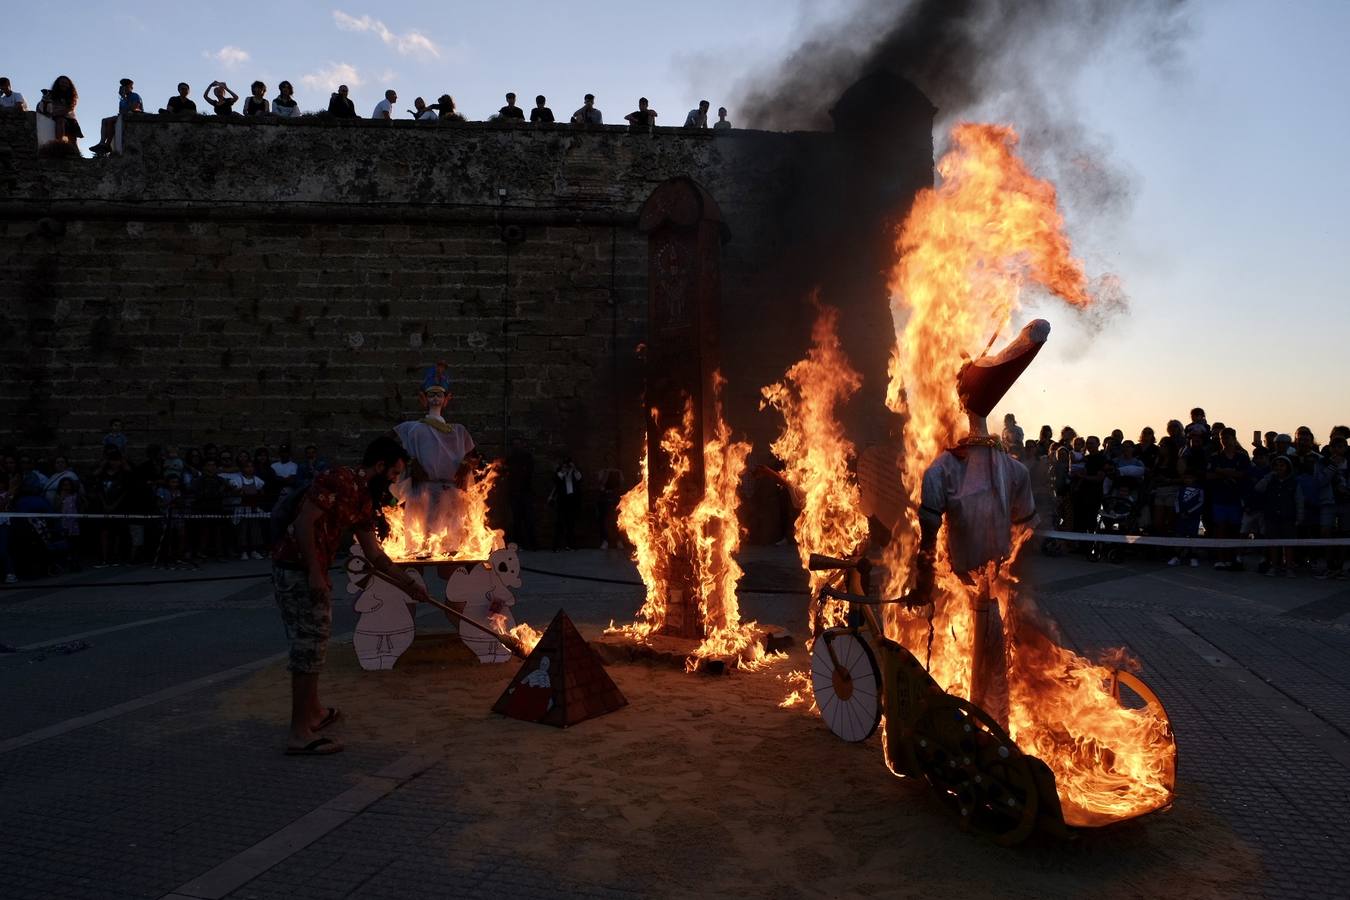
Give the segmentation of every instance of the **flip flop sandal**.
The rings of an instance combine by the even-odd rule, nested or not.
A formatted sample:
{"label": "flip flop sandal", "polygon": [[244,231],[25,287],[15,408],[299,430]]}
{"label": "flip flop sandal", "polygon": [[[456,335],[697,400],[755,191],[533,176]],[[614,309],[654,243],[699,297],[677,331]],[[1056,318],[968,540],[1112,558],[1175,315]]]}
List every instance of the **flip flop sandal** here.
{"label": "flip flop sandal", "polygon": [[341,710],[335,707],[328,707],[326,715],[315,728],[316,731],[325,729],[339,721],[341,717]]}
{"label": "flip flop sandal", "polygon": [[342,745],[328,738],[319,738],[300,748],[286,747],[285,756],[319,756],[337,754],[344,749]]}

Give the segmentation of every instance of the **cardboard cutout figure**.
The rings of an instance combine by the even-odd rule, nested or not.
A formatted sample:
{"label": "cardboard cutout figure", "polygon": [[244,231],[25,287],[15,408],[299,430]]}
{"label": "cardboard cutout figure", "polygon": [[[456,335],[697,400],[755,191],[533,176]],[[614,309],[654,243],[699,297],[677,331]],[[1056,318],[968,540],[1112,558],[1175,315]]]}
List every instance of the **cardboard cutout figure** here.
{"label": "cardboard cutout figure", "polygon": [[560,610],[493,708],[495,712],[528,722],[564,727],[620,709],[627,704],[627,700],[605,670],[602,661],[564,612]]}
{"label": "cardboard cutout figure", "polygon": [[[499,631],[507,632],[516,625],[511,609],[516,600],[510,588],[521,588],[520,567],[516,544],[512,543],[505,548],[493,551],[486,563],[456,570],[447,581],[445,596],[447,602],[454,605],[463,604],[462,611],[466,616],[491,625]],[[501,643],[476,629],[462,628],[459,635],[467,647],[484,663],[507,662],[512,656]]]}
{"label": "cardboard cutout figure", "polygon": [[548,672],[551,667],[551,657],[543,656],[539,659],[537,667],[518,683],[514,690],[510,692],[504,708],[504,714],[514,718],[538,722],[553,708],[553,684]]}
{"label": "cardboard cutout figure", "polygon": [[[366,670],[391,670],[398,658],[413,642],[415,627],[408,594],[387,580],[377,577],[369,567],[359,543],[353,542],[347,564],[348,593],[359,594],[353,606],[359,617],[353,640],[360,664]],[[424,581],[417,571],[409,569],[409,573],[420,585]]]}

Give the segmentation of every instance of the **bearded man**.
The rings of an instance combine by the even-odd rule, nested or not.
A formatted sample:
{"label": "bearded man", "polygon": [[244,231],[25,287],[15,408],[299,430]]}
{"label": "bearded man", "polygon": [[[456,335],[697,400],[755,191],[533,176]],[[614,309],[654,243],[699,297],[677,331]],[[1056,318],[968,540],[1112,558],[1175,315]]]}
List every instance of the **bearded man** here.
{"label": "bearded man", "polygon": [[347,532],[351,530],[369,565],[399,587],[415,602],[430,602],[425,587],[388,559],[376,533],[376,523],[389,485],[402,477],[409,455],[393,438],[381,435],[367,447],[360,467],[342,466],[318,474],[306,492],[295,519],[286,529],[272,552],[274,593],[291,642],[289,665],[292,689],[291,719],[285,754],[313,756],[340,752],[344,747],[335,740],[316,734],[339,720],[340,710],[320,703],[317,683],[324,664],[332,620],[331,582],[327,573]]}

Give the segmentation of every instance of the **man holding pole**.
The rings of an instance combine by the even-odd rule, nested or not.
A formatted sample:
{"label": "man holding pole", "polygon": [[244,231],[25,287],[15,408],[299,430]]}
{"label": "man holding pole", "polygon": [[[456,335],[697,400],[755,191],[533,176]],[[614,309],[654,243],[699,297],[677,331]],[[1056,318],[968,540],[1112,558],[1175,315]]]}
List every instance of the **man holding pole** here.
{"label": "man holding pole", "polygon": [[343,750],[341,743],[317,734],[340,719],[339,709],[322,706],[318,693],[318,680],[324,664],[332,619],[329,569],[348,530],[353,533],[371,567],[417,602],[431,602],[423,585],[392,563],[382,549],[374,527],[389,484],[401,478],[410,457],[394,438],[382,435],[368,446],[360,467],[336,467],[316,477],[299,502],[298,511],[272,552],[274,593],[291,641],[289,668],[291,673],[292,709],[285,754],[301,756],[329,755]]}

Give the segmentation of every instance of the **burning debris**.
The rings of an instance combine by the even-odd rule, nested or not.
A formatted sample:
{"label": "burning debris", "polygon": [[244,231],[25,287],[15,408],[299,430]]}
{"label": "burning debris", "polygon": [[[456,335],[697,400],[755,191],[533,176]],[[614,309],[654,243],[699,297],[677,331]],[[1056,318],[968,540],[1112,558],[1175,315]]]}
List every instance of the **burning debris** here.
{"label": "burning debris", "polygon": [[389,531],[381,543],[385,553],[395,562],[447,562],[459,560],[486,560],[493,550],[505,547],[504,532],[488,525],[489,497],[501,473],[501,462],[493,462],[480,477],[470,476],[464,490],[455,492],[452,502],[441,502],[433,508],[424,495],[408,492],[402,503],[385,509],[385,518]]}
{"label": "burning debris", "polygon": [[[888,548],[888,595],[901,595],[914,581],[924,474],[945,449],[957,445],[966,433],[966,407],[954,377],[968,360],[1008,327],[1029,282],[1082,310],[1094,303],[1081,265],[1072,255],[1052,184],[1035,177],[1016,155],[1017,136],[1011,128],[966,124],[953,130],[953,150],[940,162],[941,185],[919,197],[899,236],[892,294],[894,315],[901,326],[891,367],[890,406],[907,417],[902,479],[910,494],[909,528]],[[1030,532],[1023,528],[1004,562],[977,587],[954,572],[948,547],[939,541],[933,572],[937,596],[927,615],[888,606],[886,632],[928,663],[928,671],[947,692],[971,698],[977,679],[971,668],[972,650],[980,635],[975,621],[980,589],[997,599],[1006,650],[1007,728],[1009,734],[1051,768],[1068,825],[1093,825],[1146,812],[1170,803],[1176,751],[1165,716],[1157,709],[1126,709],[1113,694],[1114,673],[1056,645],[1010,597],[1016,584],[1010,568]]]}
{"label": "burning debris", "polygon": [[[812,695],[833,731],[848,740],[865,740],[880,719],[884,698],[887,763],[899,774],[926,778],[970,822],[1004,840],[1021,840],[1040,822],[1055,826],[1096,826],[1140,815],[1170,803],[1175,775],[1175,748],[1166,714],[1151,692],[1130,673],[1093,663],[1058,645],[1024,597],[1014,602],[1013,564],[1032,531],[1008,525],[1035,508],[1023,477],[1019,497],[1016,474],[984,427],[984,418],[1045,341],[1049,325],[1036,321],[996,357],[987,354],[1020,308],[1023,287],[1033,284],[1082,311],[1095,303],[1081,265],[1071,254],[1053,185],[1032,175],[1016,154],[1017,136],[1010,128],[962,124],[953,133],[954,150],[940,162],[941,185],[920,195],[899,236],[891,293],[898,341],[890,368],[889,406],[907,418],[899,477],[910,498],[901,525],[885,552],[886,595],[902,599],[878,605],[866,597],[869,563],[858,554],[867,536],[856,481],[848,470],[853,448],[842,435],[834,408],[858,383],[833,340],[834,315],[825,310],[816,325],[813,348],[765,398],[785,415],[785,429],[775,446],[803,508],[797,533],[811,570],[814,629]],[[957,491],[957,519],[942,522],[943,490]],[[1127,708],[1119,699],[1122,684],[1146,701],[1144,708]],[[794,676],[784,707],[803,701],[805,683]],[[863,638],[870,627],[875,654]]]}
{"label": "burning debris", "polygon": [[721,396],[724,380],[718,368],[718,306],[720,302],[721,243],[726,234],[721,212],[713,198],[692,179],[680,177],[663,183],[649,196],[639,215],[639,228],[648,235],[649,271],[648,339],[645,357],[646,442],[639,483],[620,500],[619,525],[634,546],[639,573],[646,588],[646,599],[634,624],[610,628],[596,647],[611,656],[624,652],[684,660],[686,668],[714,671],[755,665],[768,658],[766,630],[740,619],[736,586],[743,572],[733,556],[740,545],[739,486],[751,445],[733,439],[723,415]]}
{"label": "burning debris", "polygon": [[[805,358],[788,369],[782,382],[763,388],[763,406],[771,406],[784,416],[784,429],[770,449],[786,465],[782,477],[794,494],[794,505],[801,509],[793,528],[803,567],[812,551],[845,558],[851,554],[868,538],[868,523],[863,511],[858,484],[848,471],[856,456],[854,444],[846,437],[837,410],[861,387],[862,379],[843,354],[837,333],[838,309],[822,306],[812,331],[812,347]],[[816,598],[828,575],[813,571],[809,572],[812,603],[808,621],[822,619],[826,627],[844,624],[844,604],[830,600],[820,609]]]}
{"label": "burning debris", "polygon": [[[658,450],[665,456],[669,477],[663,485],[649,483],[650,454],[644,456],[639,483],[620,500],[618,524],[634,547],[639,574],[646,588],[646,598],[635,623],[607,631],[607,635],[649,644],[657,636],[688,638],[690,629],[683,610],[677,620],[671,614],[676,608],[693,609],[695,638],[686,666],[692,670],[704,660],[721,660],[745,668],[765,658],[763,637],[755,622],[741,623],[736,590],[743,571],[733,556],[740,545],[741,530],[737,512],[740,481],[750,449],[749,443],[733,441],[722,415],[720,398],[714,397],[715,432],[702,448],[703,484],[698,485],[692,461],[695,410],[692,401],[686,401],[681,427],[665,431]],[[715,380],[715,390],[720,392],[721,378]]]}

